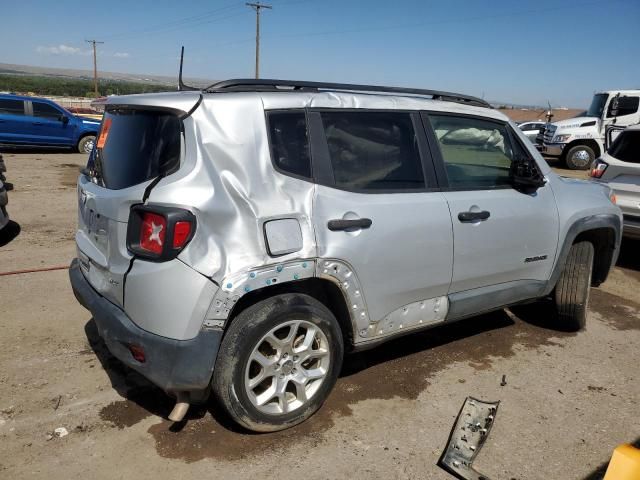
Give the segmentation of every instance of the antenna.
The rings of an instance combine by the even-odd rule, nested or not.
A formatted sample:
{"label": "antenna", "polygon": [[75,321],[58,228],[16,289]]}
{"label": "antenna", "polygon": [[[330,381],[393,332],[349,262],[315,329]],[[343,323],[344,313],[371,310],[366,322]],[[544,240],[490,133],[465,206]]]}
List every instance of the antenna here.
{"label": "antenna", "polygon": [[186,85],[183,83],[182,76],[183,66],[184,50],[184,46],[182,46],[181,49],[180,63],[179,67],[178,86],[178,91],[199,91],[200,89]]}

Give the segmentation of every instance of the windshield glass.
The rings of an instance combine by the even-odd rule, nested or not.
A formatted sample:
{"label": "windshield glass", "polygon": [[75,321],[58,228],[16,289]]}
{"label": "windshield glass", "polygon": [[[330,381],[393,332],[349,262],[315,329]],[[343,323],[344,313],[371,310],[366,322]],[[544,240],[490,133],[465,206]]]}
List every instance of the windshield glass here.
{"label": "windshield glass", "polygon": [[90,157],[88,169],[103,186],[110,189],[121,189],[136,185],[153,178],[171,173],[179,166],[181,147],[181,122],[178,116],[167,112],[132,110],[120,110],[105,113],[94,151]]}
{"label": "windshield glass", "polygon": [[604,109],[608,96],[608,94],[596,94],[593,98],[591,105],[587,111],[586,116],[590,116],[595,117],[602,118],[603,113]]}
{"label": "windshield glass", "polygon": [[621,132],[611,146],[608,152],[612,157],[625,162],[636,163],[640,163],[640,130],[634,130],[630,131]]}

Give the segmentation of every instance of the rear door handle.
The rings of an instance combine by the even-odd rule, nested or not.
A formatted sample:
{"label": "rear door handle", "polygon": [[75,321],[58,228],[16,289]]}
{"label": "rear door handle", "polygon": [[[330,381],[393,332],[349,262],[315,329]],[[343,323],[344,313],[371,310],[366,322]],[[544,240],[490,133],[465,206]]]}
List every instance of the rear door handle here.
{"label": "rear door handle", "polygon": [[43,123],[41,122],[34,122],[31,124],[36,125],[43,125]]}
{"label": "rear door handle", "polygon": [[369,228],[372,224],[372,220],[368,218],[361,218],[359,219],[348,220],[342,219],[337,219],[329,220],[327,225],[329,230],[334,231],[340,231],[360,229],[365,229]]}
{"label": "rear door handle", "polygon": [[490,211],[482,211],[476,212],[468,211],[466,212],[459,212],[458,217],[459,221],[463,223],[467,223],[487,220],[490,216]]}

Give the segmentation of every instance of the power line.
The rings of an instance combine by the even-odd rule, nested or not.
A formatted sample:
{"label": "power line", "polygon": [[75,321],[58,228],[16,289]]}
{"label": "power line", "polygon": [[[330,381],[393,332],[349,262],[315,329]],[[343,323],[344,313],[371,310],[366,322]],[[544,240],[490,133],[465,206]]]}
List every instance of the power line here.
{"label": "power line", "polygon": [[96,44],[104,44],[104,42],[102,41],[98,41],[94,39],[95,40],[85,40],[87,43],[91,43],[93,48],[93,53],[94,75],[94,92],[97,99],[98,96],[98,90],[97,67],[97,63]]}
{"label": "power line", "polygon": [[272,9],[272,6],[265,4],[258,3],[246,3],[246,5],[252,8],[256,11],[256,36],[255,59],[255,78],[258,79],[259,77],[259,60],[260,38],[260,13],[261,9]]}
{"label": "power line", "polygon": [[[150,26],[145,28],[122,32],[102,37],[108,40],[121,40],[142,35],[146,35],[150,33],[157,33],[176,30],[189,27],[195,25],[205,24],[215,20],[219,20],[217,16],[221,14],[228,13],[234,10],[242,7],[242,2],[234,2],[234,3],[209,11],[175,20]],[[239,14],[220,18],[222,19],[240,15]]]}

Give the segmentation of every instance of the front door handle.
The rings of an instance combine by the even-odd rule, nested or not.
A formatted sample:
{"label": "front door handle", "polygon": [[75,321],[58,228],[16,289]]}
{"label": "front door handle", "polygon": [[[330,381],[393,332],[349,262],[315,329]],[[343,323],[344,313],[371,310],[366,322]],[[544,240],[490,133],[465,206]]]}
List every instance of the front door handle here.
{"label": "front door handle", "polygon": [[329,220],[327,225],[329,230],[334,231],[340,231],[361,229],[365,229],[369,228],[372,224],[372,220],[368,218],[361,218],[359,219],[348,220],[346,219],[337,219]]}
{"label": "front door handle", "polygon": [[482,211],[476,212],[468,211],[466,212],[459,212],[458,217],[459,221],[463,223],[468,223],[487,220],[490,216],[490,211]]}
{"label": "front door handle", "polygon": [[41,122],[34,122],[31,124],[36,125],[43,125],[43,123]]}

